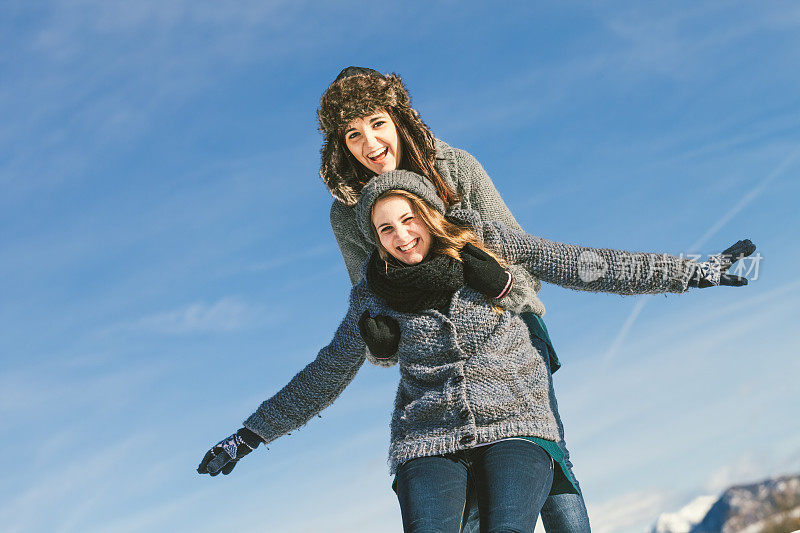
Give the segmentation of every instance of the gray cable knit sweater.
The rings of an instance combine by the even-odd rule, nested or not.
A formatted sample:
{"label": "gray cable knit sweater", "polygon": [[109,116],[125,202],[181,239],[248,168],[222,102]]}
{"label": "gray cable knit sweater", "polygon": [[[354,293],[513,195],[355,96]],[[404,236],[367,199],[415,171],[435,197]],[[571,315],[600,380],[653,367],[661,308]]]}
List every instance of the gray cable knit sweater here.
{"label": "gray cable knit sweater", "polygon": [[[416,457],[445,454],[511,436],[533,436],[555,441],[560,439],[549,396],[551,378],[543,358],[544,345],[531,338],[519,314],[512,312],[497,313],[483,296],[465,285],[454,294],[447,315],[433,309],[411,314],[394,311],[368,289],[363,279],[352,288],[348,311],[329,345],[274,396],[265,401],[243,424],[269,442],[301,426],[333,402],[353,379],[366,358],[383,367],[399,363],[401,379],[397,391],[391,424],[390,473],[394,473],[399,464]],[[576,289],[630,294],[686,291],[691,262],[674,256],[586,248],[553,242],[516,231],[497,221],[483,222],[477,212],[456,210],[450,214],[473,226],[484,244],[511,263],[519,263],[541,280]],[[396,354],[391,360],[376,360],[369,355],[356,324],[364,310],[393,317],[400,323],[401,341]]]}
{"label": "gray cable knit sweater", "polygon": [[[436,168],[444,180],[462,195],[461,203],[453,206],[453,209],[475,210],[485,221],[499,221],[509,228],[519,231],[523,231],[498,193],[491,179],[478,161],[466,151],[452,147],[436,138]],[[375,248],[364,237],[356,221],[355,209],[335,199],[330,209],[330,219],[333,232],[337,240],[351,280],[354,285],[361,279],[361,266]],[[540,316],[544,315],[546,309],[536,295],[541,287],[540,281],[523,268],[512,264],[509,269],[514,277],[514,285],[511,293],[497,303],[501,306],[519,313],[531,311]]]}

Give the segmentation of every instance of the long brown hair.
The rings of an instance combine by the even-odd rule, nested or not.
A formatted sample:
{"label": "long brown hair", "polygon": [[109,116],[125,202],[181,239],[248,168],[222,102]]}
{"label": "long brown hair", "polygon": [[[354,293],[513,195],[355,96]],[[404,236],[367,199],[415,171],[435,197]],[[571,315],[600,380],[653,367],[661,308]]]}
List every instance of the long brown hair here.
{"label": "long brown hair", "polygon": [[[445,204],[446,209],[461,201],[461,195],[444,180],[436,169],[433,160],[426,157],[423,151],[418,145],[410,131],[409,126],[405,121],[402,114],[397,113],[393,108],[388,107],[383,109],[392,121],[396,129],[401,148],[401,159],[397,164],[397,168],[414,172],[428,178],[433,185],[438,195]],[[347,147],[344,134],[338,136],[336,143],[340,145],[339,149],[344,153],[351,169],[361,187],[370,181],[377,174],[360,163]],[[425,134],[433,135],[426,129]]]}
{"label": "long brown hair", "polygon": [[[438,195],[445,204],[446,209],[461,201],[461,195],[449,186],[436,169],[433,160],[426,158],[421,149],[414,140],[407,125],[399,114],[390,107],[385,110],[394,123],[400,140],[402,144],[402,159],[398,166],[404,170],[408,170],[426,177],[433,183]],[[425,132],[432,136],[431,132]]]}
{"label": "long brown hair", "polygon": [[[429,253],[447,255],[462,262],[460,251],[466,244],[470,243],[486,252],[503,265],[507,266],[502,258],[497,257],[492,251],[488,250],[471,228],[456,224],[448,220],[437,210],[432,207],[418,196],[408,191],[401,189],[394,189],[383,193],[374,202],[370,216],[371,221],[375,206],[382,199],[392,196],[398,196],[408,200],[415,214],[427,228],[432,237],[431,247]],[[388,261],[391,255],[383,246],[374,223],[370,223],[372,236],[379,254],[384,261]]]}

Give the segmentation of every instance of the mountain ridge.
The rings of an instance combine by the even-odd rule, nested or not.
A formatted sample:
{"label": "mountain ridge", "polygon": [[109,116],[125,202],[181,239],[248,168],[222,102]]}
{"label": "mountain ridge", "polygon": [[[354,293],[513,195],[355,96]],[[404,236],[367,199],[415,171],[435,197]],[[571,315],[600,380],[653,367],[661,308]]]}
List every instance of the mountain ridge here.
{"label": "mountain ridge", "polygon": [[756,483],[738,484],[730,487],[717,496],[699,496],[675,513],[661,513],[649,533],[785,533],[800,530],[800,474],[773,477]]}

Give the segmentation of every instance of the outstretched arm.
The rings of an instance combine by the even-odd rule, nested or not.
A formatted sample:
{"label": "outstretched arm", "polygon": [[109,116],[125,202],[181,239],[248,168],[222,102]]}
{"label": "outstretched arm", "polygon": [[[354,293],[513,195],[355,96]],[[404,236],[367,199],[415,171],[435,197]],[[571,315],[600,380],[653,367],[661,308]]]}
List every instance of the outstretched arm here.
{"label": "outstretched arm", "polygon": [[363,311],[363,305],[359,305],[357,293],[364,287],[359,286],[352,289],[350,306],[346,316],[338,328],[331,343],[320,351],[315,359],[291,379],[291,381],[273,396],[262,403],[256,411],[244,422],[244,426],[257,434],[267,443],[301,426],[331,404],[338,397],[354,378],[365,359],[365,344],[359,332],[358,321]]}
{"label": "outstretched arm", "polygon": [[668,254],[631,252],[601,248],[592,248],[561,243],[530,235],[510,229],[501,223],[491,222],[482,225],[484,243],[503,255],[509,263],[520,263],[534,275],[547,282],[578,290],[615,293],[624,295],[673,292],[680,293],[686,291],[690,278],[694,271],[696,262]]}
{"label": "outstretched arm", "polygon": [[267,443],[303,425],[333,402],[353,379],[365,359],[366,348],[358,329],[358,320],[364,309],[363,295],[364,287],[362,283],[351,291],[350,304],[347,314],[337,330],[331,343],[320,351],[315,360],[310,363],[276,394],[262,403],[259,407],[244,423],[244,427],[209,450],[198,467],[198,473],[216,475],[221,472],[228,475],[238,461],[263,442]]}

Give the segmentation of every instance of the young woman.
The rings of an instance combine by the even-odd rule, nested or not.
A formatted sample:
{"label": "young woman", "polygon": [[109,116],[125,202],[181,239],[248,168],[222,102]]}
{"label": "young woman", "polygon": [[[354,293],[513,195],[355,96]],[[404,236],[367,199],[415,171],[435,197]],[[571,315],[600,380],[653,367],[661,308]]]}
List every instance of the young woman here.
{"label": "young woman", "polygon": [[[264,402],[239,431],[209,450],[197,470],[201,473],[227,473],[261,441],[269,442],[300,426],[333,402],[351,381],[366,358],[383,366],[399,363],[401,377],[392,418],[389,458],[406,531],[460,531],[470,478],[477,488],[481,527],[493,530],[533,531],[535,520],[553,484],[553,460],[559,463],[557,471],[570,478],[557,442],[560,437],[555,415],[546,344],[530,334],[519,314],[497,308],[512,281],[493,255],[510,264],[518,264],[540,279],[575,289],[633,294],[685,291],[688,286],[715,285],[735,258],[752,253],[753,244],[743,240],[707,265],[672,256],[585,248],[544,240],[508,228],[498,222],[483,222],[474,211],[452,210],[446,219],[444,205],[427,178],[400,169],[382,174],[363,188],[355,219],[369,241],[380,245],[363,267],[364,278],[351,291],[350,306],[331,343],[278,393]],[[606,266],[587,277],[583,257],[588,255]],[[379,318],[388,328],[374,327]]]}

